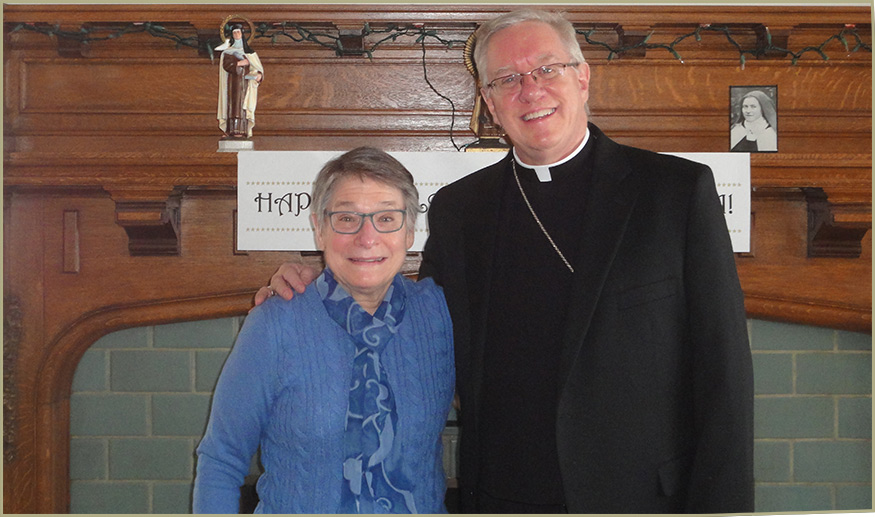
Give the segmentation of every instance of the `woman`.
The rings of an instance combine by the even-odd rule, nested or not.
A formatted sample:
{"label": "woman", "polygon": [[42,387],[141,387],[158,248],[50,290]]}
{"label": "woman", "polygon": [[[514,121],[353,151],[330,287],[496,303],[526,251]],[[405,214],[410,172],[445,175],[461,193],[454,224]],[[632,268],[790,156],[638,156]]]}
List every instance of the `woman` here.
{"label": "woman", "polygon": [[390,155],[372,148],[357,148],[326,163],[314,182],[311,218],[326,265],[315,286],[288,302],[275,296],[249,313],[218,381],[206,433],[197,450],[198,462],[194,493],[194,512],[237,513],[240,487],[259,445],[264,472],[256,485],[260,501],[255,513],[444,513],[445,478],[440,437],[452,401],[454,381],[451,321],[442,291],[429,279],[414,283],[398,273],[412,244],[419,197],[410,173]]}
{"label": "woman", "polygon": [[735,122],[731,130],[731,152],[754,152],[777,151],[777,116],[774,103],[770,97],[761,91],[753,90],[744,95],[741,100]]}

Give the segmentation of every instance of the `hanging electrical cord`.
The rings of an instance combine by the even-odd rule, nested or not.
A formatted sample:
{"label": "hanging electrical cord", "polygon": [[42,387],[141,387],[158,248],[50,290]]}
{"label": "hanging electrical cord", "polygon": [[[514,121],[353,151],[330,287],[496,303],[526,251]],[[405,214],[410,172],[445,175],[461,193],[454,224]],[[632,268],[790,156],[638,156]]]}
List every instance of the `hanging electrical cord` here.
{"label": "hanging electrical cord", "polygon": [[423,76],[425,81],[434,93],[449,103],[451,107],[451,121],[449,133],[451,143],[456,150],[460,151],[462,148],[455,143],[454,134],[454,129],[456,114],[456,110],[454,102],[448,97],[439,92],[431,82],[428,77],[428,74],[426,58],[426,48],[425,39],[421,37],[422,59]]}

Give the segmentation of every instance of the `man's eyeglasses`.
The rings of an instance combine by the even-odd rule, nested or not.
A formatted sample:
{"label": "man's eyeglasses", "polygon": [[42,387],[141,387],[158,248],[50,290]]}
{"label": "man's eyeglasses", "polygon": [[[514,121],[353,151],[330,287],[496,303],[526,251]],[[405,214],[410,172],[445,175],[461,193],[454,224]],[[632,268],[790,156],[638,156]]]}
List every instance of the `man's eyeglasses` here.
{"label": "man's eyeglasses", "polygon": [[396,210],[386,210],[369,213],[362,213],[351,211],[340,211],[328,212],[328,216],[331,227],[336,233],[343,234],[357,234],[361,229],[365,219],[370,218],[373,225],[377,232],[384,233],[390,233],[398,231],[403,227],[405,219],[406,210],[394,209]]}
{"label": "man's eyeglasses", "polygon": [[553,64],[543,65],[529,72],[512,74],[499,77],[487,84],[487,87],[495,90],[501,93],[509,93],[520,89],[522,82],[524,76],[531,76],[535,82],[543,85],[548,83],[563,75],[567,66],[576,66],[580,63],[555,63]]}

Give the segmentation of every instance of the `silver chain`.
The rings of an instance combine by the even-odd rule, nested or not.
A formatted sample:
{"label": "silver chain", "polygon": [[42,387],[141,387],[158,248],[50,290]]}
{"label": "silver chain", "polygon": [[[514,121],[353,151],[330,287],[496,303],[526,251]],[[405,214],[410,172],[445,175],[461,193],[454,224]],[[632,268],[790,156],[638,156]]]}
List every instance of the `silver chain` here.
{"label": "silver chain", "polygon": [[544,226],[535,212],[524,191],[518,176],[515,164],[515,160],[512,159],[512,168],[515,179],[523,199],[535,221],[552,246],[555,251],[571,272],[574,273],[574,269],[548,233]]}

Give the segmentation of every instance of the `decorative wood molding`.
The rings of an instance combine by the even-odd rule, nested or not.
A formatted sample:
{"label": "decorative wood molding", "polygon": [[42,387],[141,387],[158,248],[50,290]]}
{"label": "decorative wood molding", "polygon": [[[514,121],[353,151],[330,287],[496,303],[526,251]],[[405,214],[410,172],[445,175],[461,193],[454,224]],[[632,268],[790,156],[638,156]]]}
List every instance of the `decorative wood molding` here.
{"label": "decorative wood molding", "polygon": [[116,204],[116,222],[126,231],[129,241],[129,251],[132,256],[145,256],[178,255],[180,251],[181,228],[180,223],[180,203],[183,189],[177,188],[170,190],[150,187],[108,186],[105,187]]}
{"label": "decorative wood molding", "polygon": [[[837,24],[849,23],[850,18],[864,24],[871,21],[870,6],[746,5],[597,5],[573,5],[559,4],[538,4],[542,8],[563,11],[576,23],[605,24],[615,23],[638,24],[718,23],[750,24],[753,18],[766,26],[781,25],[789,19],[802,23]],[[243,13],[255,21],[273,21],[296,20],[302,22],[351,22],[383,20],[399,23],[479,23],[509,9],[506,5],[490,4],[435,4],[424,6],[405,4],[349,4],[340,9],[331,4],[315,4],[247,4]],[[151,5],[123,4],[92,5],[10,4],[4,7],[4,21],[11,23],[26,22],[56,23],[58,19],[91,22],[141,21],[159,19],[168,22],[188,22],[194,25],[205,26],[215,24],[231,11],[227,6],[203,4],[169,4],[156,7]],[[155,16],[160,8],[160,17]]]}
{"label": "decorative wood molding", "polygon": [[[198,55],[202,57],[209,57],[209,53],[207,49],[214,48],[222,43],[219,39],[217,27],[196,27],[196,31],[198,42]],[[217,56],[214,53],[214,58]]]}
{"label": "decorative wood molding", "polygon": [[[57,45],[58,56],[65,58],[81,58],[86,57],[88,45],[80,40],[59,34],[55,34]],[[65,33],[77,33],[82,27],[81,25],[60,25],[59,30]]]}
{"label": "decorative wood molding", "polygon": [[[768,47],[769,45],[784,49],[790,48],[789,43],[790,36],[792,32],[792,26],[767,26],[763,24],[757,24],[753,29],[756,35],[757,47]],[[759,59],[787,59],[787,54],[772,50],[756,57]]]}
{"label": "decorative wood molding", "polygon": [[621,48],[626,48],[630,49],[621,53],[619,57],[628,58],[645,58],[648,50],[643,46],[652,32],[652,27],[648,25],[637,26],[635,25],[627,24],[625,25],[617,25],[615,28],[618,38],[618,46]]}
{"label": "decorative wood molding", "polygon": [[341,56],[348,57],[362,57],[365,53],[364,29],[362,25],[351,24],[345,25],[341,24],[337,26]]}
{"label": "decorative wood molding", "polygon": [[872,332],[872,310],[862,307],[855,307],[848,305],[829,305],[822,303],[807,303],[791,298],[782,299],[776,295],[764,296],[745,293],[745,307],[749,316],[760,319],[776,321],[799,321],[816,322],[820,325],[832,328],[841,328],[849,331],[862,332]]}
{"label": "decorative wood molding", "polygon": [[12,462],[16,458],[17,438],[17,427],[18,417],[17,413],[19,396],[15,371],[20,348],[22,331],[22,315],[20,303],[17,297],[12,295],[5,295],[3,301],[3,316],[4,320],[3,329],[3,439],[4,463]]}
{"label": "decorative wood molding", "polygon": [[862,252],[862,240],[871,228],[871,190],[868,194],[868,198],[859,195],[858,191],[840,198],[836,196],[831,199],[822,188],[808,187],[802,189],[808,204],[808,257],[813,258],[859,258]]}
{"label": "decorative wood molding", "polygon": [[36,489],[40,496],[36,513],[69,513],[69,403],[73,377],[80,359],[87,349],[103,335],[127,328],[180,321],[227,317],[245,314],[251,306],[252,291],[243,291],[187,299],[163,300],[126,305],[105,307],[84,315],[58,336],[50,346],[36,382],[36,405],[34,409],[36,421],[44,423],[37,428],[35,449],[39,451],[51,451],[44,460],[36,463]]}

